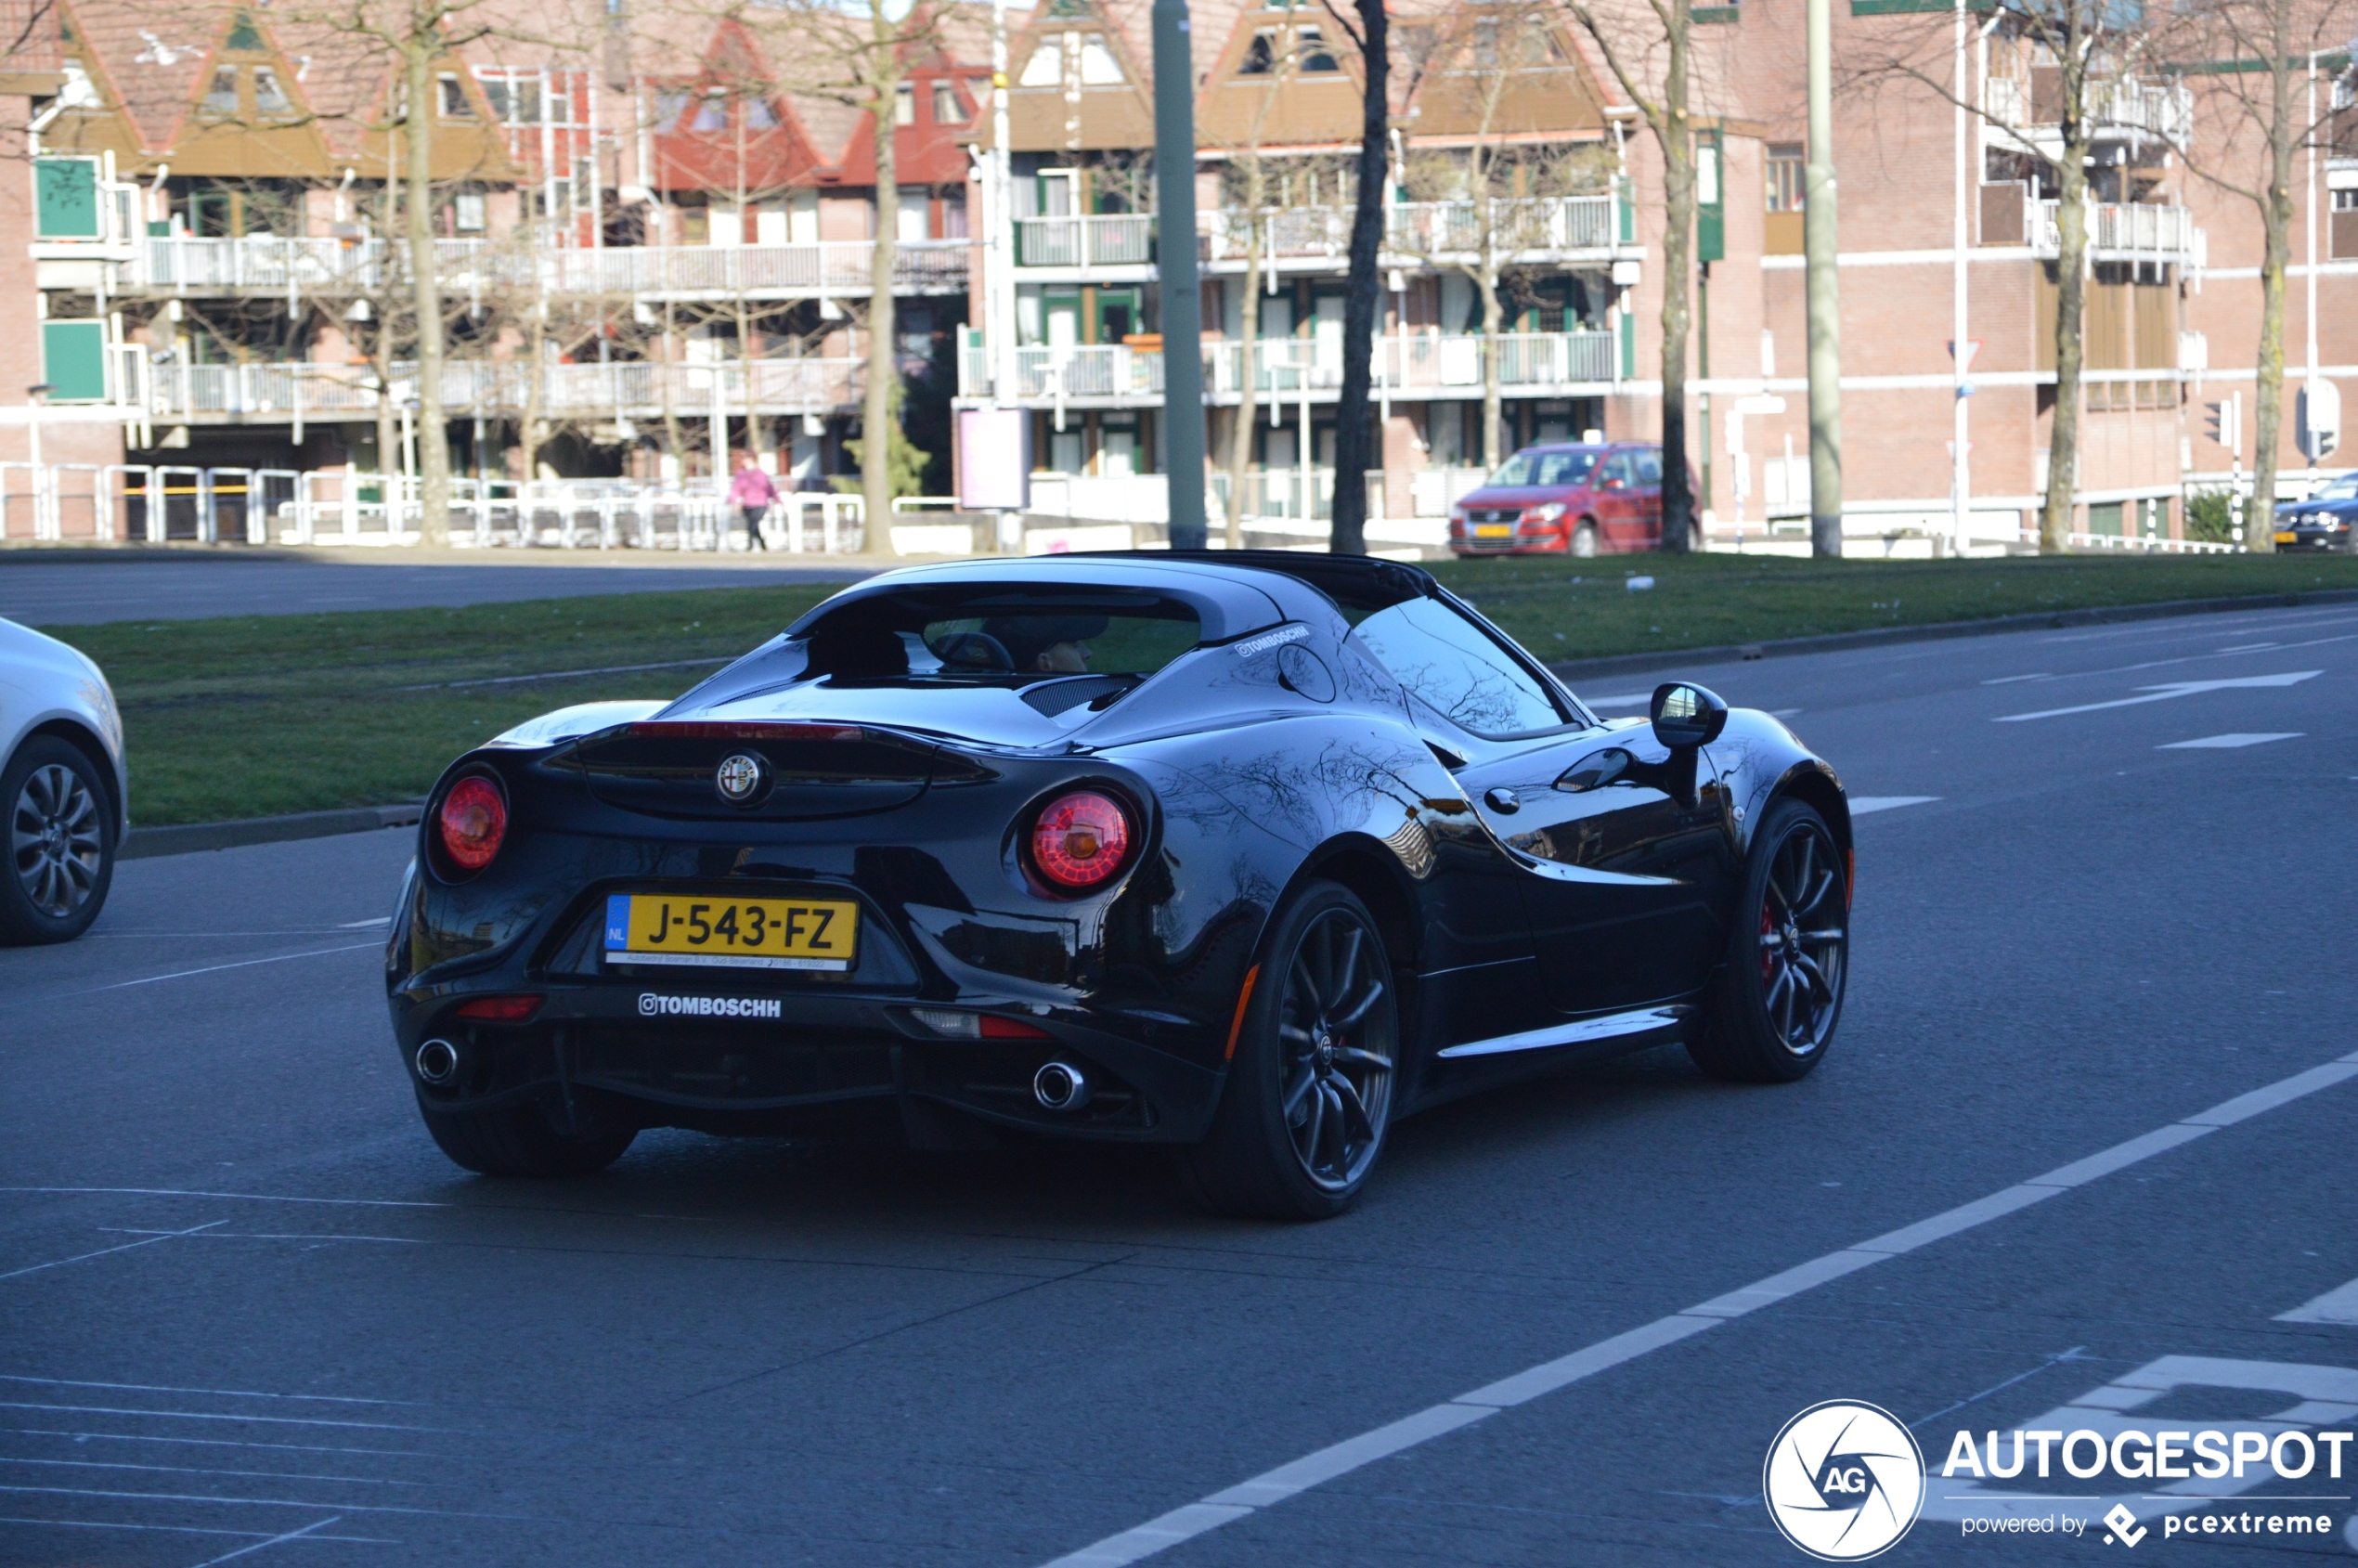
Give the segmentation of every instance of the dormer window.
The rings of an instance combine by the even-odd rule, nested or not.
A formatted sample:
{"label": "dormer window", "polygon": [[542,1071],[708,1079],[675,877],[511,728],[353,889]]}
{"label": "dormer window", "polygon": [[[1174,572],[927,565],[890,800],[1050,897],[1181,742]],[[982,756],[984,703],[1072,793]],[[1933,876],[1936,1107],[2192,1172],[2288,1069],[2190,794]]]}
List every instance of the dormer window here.
{"label": "dormer window", "polygon": [[1083,86],[1120,85],[1125,82],[1125,77],[1116,58],[1101,36],[1090,35],[1083,40],[1081,54],[1081,80]]}
{"label": "dormer window", "polygon": [[255,111],[258,117],[281,119],[292,116],[296,108],[282,88],[274,69],[268,66],[256,66],[253,72],[253,89]]}
{"label": "dormer window", "polygon": [[1305,73],[1325,73],[1340,71],[1339,62],[1324,43],[1320,30],[1315,27],[1303,27],[1297,32],[1297,44],[1301,58],[1301,70]]}
{"label": "dormer window", "polygon": [[472,120],[474,116],[473,106],[459,77],[452,73],[441,73],[438,78],[438,99],[441,117],[447,120]]}
{"label": "dormer window", "polygon": [[762,130],[777,128],[779,122],[773,109],[768,100],[758,96],[746,98],[745,106],[745,122],[748,129]]}
{"label": "dormer window", "polygon": [[1263,30],[1256,32],[1249,44],[1238,71],[1239,75],[1264,75],[1274,72],[1276,54],[1276,33],[1272,30]]}
{"label": "dormer window", "polygon": [[216,66],[201,106],[206,114],[235,117],[240,110],[238,69],[231,65]]}
{"label": "dormer window", "polygon": [[698,132],[718,132],[725,129],[727,123],[726,95],[719,91],[707,92],[699,101],[690,129]]}

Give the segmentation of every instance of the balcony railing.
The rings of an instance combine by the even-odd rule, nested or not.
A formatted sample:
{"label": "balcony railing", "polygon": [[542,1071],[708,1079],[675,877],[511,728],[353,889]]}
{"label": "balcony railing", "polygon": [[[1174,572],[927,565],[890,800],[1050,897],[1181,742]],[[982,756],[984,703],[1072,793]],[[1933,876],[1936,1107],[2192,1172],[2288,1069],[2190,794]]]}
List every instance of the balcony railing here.
{"label": "balcony railing", "polygon": [[[1490,242],[1503,254],[1613,249],[1615,241],[1616,214],[1613,196],[1600,195],[1491,201],[1486,211]],[[1396,204],[1385,210],[1387,252],[1409,257],[1477,253],[1484,240],[1484,209],[1471,201]],[[1354,215],[1347,207],[1271,209],[1262,214],[1260,241],[1264,258],[1343,257]],[[1211,262],[1243,260],[1256,239],[1248,209],[1224,208],[1205,214],[1201,221],[1203,260]]]}
{"label": "balcony railing", "polygon": [[[828,241],[796,244],[533,249],[517,244],[447,239],[434,241],[439,279],[448,292],[544,286],[559,293],[747,295],[861,295],[868,292],[874,252],[872,241]],[[151,238],[143,244],[137,285],[182,292],[355,292],[372,290],[407,276],[407,247],[382,240],[253,236],[240,239]],[[895,289],[959,291],[966,287],[970,245],[964,240],[900,241],[896,252]]]}
{"label": "balcony railing", "polygon": [[[2191,92],[2187,88],[2128,81],[2092,84],[2087,92],[2087,121],[2099,130],[2140,132],[2182,145],[2190,135],[2193,111]],[[2061,115],[2060,79],[2042,71],[2029,81],[2010,77],[1989,77],[1983,83],[1983,111],[1994,123],[2022,132],[2059,125]]]}
{"label": "balcony railing", "polygon": [[[1500,385],[1516,389],[1609,383],[1618,379],[1615,334],[1603,330],[1555,333],[1387,337],[1374,344],[1373,369],[1378,389],[1418,394],[1459,389],[1475,395],[1483,384],[1484,346],[1496,352]],[[1028,401],[1159,396],[1163,387],[1160,352],[1108,344],[1058,347],[1034,345],[1017,350],[1017,397]],[[1265,339],[1254,347],[1252,373],[1255,395],[1275,400],[1330,393],[1341,386],[1342,366],[1340,338]],[[1238,342],[1205,344],[1206,386],[1216,396],[1237,396],[1244,382],[1244,345]],[[970,347],[961,357],[961,395],[979,397],[989,392],[989,354],[983,347]]]}
{"label": "balcony railing", "polygon": [[1017,266],[1067,267],[1148,264],[1154,260],[1155,219],[1151,214],[1030,217],[1015,219]]}
{"label": "balcony railing", "polygon": [[[857,406],[864,381],[864,359],[810,357],[707,365],[642,362],[551,365],[540,368],[539,411],[551,418],[647,418],[670,412],[692,418],[707,417],[718,403],[724,413],[837,411]],[[397,407],[415,404],[418,391],[416,366],[397,363],[385,388],[367,368],[307,363],[166,364],[152,365],[146,377],[147,407],[154,419],[236,419],[267,423],[302,418],[348,419],[373,416],[384,397]],[[457,360],[447,363],[440,382],[443,405],[454,414],[521,414],[532,402],[531,366],[515,362]]]}
{"label": "balcony railing", "polygon": [[[2090,204],[2089,246],[2103,259],[2131,259],[2139,257],[2173,261],[2193,255],[2198,247],[2197,234],[2191,208],[2147,204]],[[2033,249],[2051,255],[2060,249],[2059,203],[2052,201],[2030,201],[2029,243]]]}

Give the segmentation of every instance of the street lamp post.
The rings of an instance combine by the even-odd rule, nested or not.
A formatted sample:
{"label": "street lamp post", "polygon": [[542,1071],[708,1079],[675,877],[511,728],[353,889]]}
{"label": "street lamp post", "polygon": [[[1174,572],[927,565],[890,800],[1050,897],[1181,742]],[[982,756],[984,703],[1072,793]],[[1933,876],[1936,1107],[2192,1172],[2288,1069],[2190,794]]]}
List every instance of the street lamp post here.
{"label": "street lamp post", "polygon": [[1152,11],[1160,283],[1164,389],[1164,442],[1169,499],[1169,543],[1174,551],[1207,548],[1204,476],[1206,447],[1200,351],[1201,303],[1197,276],[1195,200],[1195,137],[1192,121],[1193,69],[1186,0],[1154,0]]}
{"label": "street lamp post", "polygon": [[1807,10],[1807,155],[1805,175],[1805,249],[1806,253],[1812,551],[1818,556],[1839,556],[1842,551],[1842,473],[1841,470],[1839,305],[1836,274],[1835,178],[1832,164],[1831,0],[1808,0]]}

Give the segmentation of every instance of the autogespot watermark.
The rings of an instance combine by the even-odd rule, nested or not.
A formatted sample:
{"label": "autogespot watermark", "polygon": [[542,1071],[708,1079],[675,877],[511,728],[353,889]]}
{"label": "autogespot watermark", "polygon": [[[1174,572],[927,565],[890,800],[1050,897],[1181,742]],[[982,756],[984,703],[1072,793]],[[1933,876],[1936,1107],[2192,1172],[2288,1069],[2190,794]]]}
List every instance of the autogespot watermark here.
{"label": "autogespot watermark", "polygon": [[1823,1562],[1856,1562],[1876,1556],[1901,1540],[1915,1522],[1924,1499],[1925,1469],[1921,1451],[1906,1427],[1880,1406],[1839,1399],[1814,1406],[1793,1418],[1776,1436],[1764,1465],[1764,1493],[1772,1520],[1793,1546]]}
{"label": "autogespot watermark", "polygon": [[[2283,1498],[2277,1508],[2299,1504],[2299,1511],[2285,1512],[2246,1508],[2231,1512],[2200,1511],[2269,1481],[2341,1481],[2346,1452],[2358,1432],[2190,1427],[2185,1429],[2016,1429],[2007,1433],[1956,1431],[1940,1478],[1983,1480],[2052,1479],[2058,1471],[2077,1482],[2189,1483],[2166,1493],[2140,1492],[2137,1497],[2164,1512],[2157,1528],[2163,1540],[2183,1536],[2331,1536],[2336,1521],[2331,1513],[2313,1510],[2314,1498]],[[2002,1511],[1966,1515],[1958,1521],[1963,1536],[2084,1532],[2090,1521],[2066,1505],[2048,1514],[2022,1510],[2030,1496],[2016,1493]],[[2133,1548],[2155,1533],[2125,1501],[2115,1501],[2102,1516],[2105,1544]],[[2209,1497],[2192,1485],[2204,1481],[2224,1483],[2230,1490]]]}

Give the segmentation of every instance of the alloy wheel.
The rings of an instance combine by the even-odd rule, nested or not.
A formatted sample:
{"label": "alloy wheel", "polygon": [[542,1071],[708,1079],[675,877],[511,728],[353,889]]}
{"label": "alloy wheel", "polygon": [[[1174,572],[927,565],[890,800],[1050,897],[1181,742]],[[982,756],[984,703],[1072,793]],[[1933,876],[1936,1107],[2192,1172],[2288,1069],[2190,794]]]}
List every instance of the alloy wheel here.
{"label": "alloy wheel", "polygon": [[97,803],[88,786],[71,768],[52,762],[36,768],[27,776],[11,812],[11,848],[15,870],[27,899],[41,914],[52,920],[70,920],[95,895],[103,869],[103,821]]}
{"label": "alloy wheel", "polygon": [[1831,843],[1813,824],[1797,827],[1778,846],[1767,875],[1758,916],[1761,998],[1769,1030],[1785,1049],[1799,1057],[1812,1055],[1826,1043],[1838,1010],[1846,954],[1846,901],[1843,877]]}
{"label": "alloy wheel", "polygon": [[1386,1122],[1396,1047],[1393,1010],[1386,1004],[1391,984],[1377,937],[1352,910],[1325,910],[1302,932],[1288,969],[1276,1026],[1281,1049],[1280,1104],[1295,1158],[1312,1181],[1328,1191],[1347,1188],[1362,1175],[1376,1156]]}

